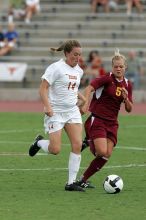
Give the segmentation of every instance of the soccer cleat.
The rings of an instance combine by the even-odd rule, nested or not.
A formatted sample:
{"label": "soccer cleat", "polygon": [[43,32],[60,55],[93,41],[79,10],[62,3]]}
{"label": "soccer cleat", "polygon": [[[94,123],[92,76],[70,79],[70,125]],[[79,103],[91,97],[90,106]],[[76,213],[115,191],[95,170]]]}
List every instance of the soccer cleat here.
{"label": "soccer cleat", "polygon": [[76,191],[85,192],[85,189],[84,189],[75,182],[71,184],[66,184],[65,186],[65,190],[68,191]]}
{"label": "soccer cleat", "polygon": [[89,147],[89,144],[87,139],[86,136],[82,143],[82,145],[81,152],[88,147]]}
{"label": "soccer cleat", "polygon": [[34,143],[30,146],[29,150],[29,154],[32,158],[40,149],[40,147],[38,147],[37,143],[38,141],[43,139],[43,136],[39,135],[35,138],[35,139]]}
{"label": "soccer cleat", "polygon": [[89,189],[94,188],[96,187],[92,185],[91,182],[87,181],[79,180],[75,182],[77,183],[76,184],[81,187],[84,188],[91,188]]}

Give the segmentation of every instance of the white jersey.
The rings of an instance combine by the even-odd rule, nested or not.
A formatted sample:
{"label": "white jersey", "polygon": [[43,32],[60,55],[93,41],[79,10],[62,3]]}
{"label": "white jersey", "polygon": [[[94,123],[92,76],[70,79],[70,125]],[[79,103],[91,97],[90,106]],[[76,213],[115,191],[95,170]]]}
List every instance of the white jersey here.
{"label": "white jersey", "polygon": [[48,82],[50,86],[49,89],[48,98],[54,112],[66,112],[71,110],[77,107],[76,105],[78,100],[78,89],[80,82],[80,80],[83,74],[83,70],[77,64],[74,68],[70,66],[62,59],[50,65],[46,70],[43,76],[42,75],[42,79],[44,79]]}

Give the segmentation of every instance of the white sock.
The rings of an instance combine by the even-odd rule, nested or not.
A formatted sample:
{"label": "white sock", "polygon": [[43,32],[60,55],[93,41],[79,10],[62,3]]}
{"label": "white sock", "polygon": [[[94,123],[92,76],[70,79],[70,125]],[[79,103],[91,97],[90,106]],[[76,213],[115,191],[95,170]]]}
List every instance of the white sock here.
{"label": "white sock", "polygon": [[70,152],[69,161],[68,167],[69,169],[69,175],[68,184],[72,184],[76,179],[78,171],[79,171],[81,159],[81,155],[80,154],[76,154],[72,152]]}
{"label": "white sock", "polygon": [[37,143],[38,147],[40,147],[45,153],[49,153],[48,147],[50,142],[51,141],[47,140],[42,139],[44,140],[39,140]]}

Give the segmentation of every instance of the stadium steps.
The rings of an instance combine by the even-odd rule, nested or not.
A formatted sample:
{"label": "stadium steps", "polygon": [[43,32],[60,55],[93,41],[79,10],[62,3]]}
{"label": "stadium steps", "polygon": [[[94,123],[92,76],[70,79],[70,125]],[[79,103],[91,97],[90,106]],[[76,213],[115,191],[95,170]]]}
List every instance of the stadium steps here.
{"label": "stadium steps", "polygon": [[[99,51],[107,70],[111,68],[111,57],[116,47],[119,47],[121,52],[127,55],[128,51],[132,49],[136,50],[140,55],[145,66],[146,66],[145,61],[146,51],[145,47],[146,43],[146,33],[145,29],[146,15],[140,16],[136,13],[133,13],[129,18],[126,14],[125,5],[120,5],[120,9],[118,13],[112,13],[106,14],[101,12],[93,15],[90,11],[90,4],[86,1],[72,1],[61,3],[61,1],[49,1],[49,5],[46,0],[41,0],[41,12],[33,17],[33,19],[29,26],[22,21],[15,21],[19,34],[19,46],[12,52],[10,56],[1,57],[1,61],[5,62],[7,61],[24,62],[28,62],[28,70],[26,75],[27,81],[29,86],[36,86],[40,81],[40,77],[44,71],[48,64],[55,61],[61,57],[61,53],[54,54],[50,53],[49,48],[51,47],[55,47],[65,40],[71,38],[79,39],[83,47],[83,54],[85,61],[88,55],[91,50],[95,49]],[[3,21],[3,26],[6,27],[7,23]]]}

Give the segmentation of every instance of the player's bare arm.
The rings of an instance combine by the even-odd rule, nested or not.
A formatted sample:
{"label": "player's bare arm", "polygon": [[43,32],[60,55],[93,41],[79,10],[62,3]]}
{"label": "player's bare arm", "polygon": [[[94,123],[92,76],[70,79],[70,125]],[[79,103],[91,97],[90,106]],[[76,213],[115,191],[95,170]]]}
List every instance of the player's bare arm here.
{"label": "player's bare arm", "polygon": [[43,80],[40,85],[40,87],[39,91],[41,99],[44,105],[44,111],[46,115],[50,117],[53,116],[53,111],[48,99],[48,97],[49,83],[45,80]]}
{"label": "player's bare arm", "polygon": [[85,96],[80,92],[78,92],[78,103],[77,104],[79,108],[81,114],[82,114],[83,116],[84,112],[82,112],[82,106],[85,104],[86,100]]}
{"label": "player's bare arm", "polygon": [[132,107],[133,105],[131,101],[129,100],[128,95],[128,91],[124,88],[122,88],[122,95],[124,99],[125,106],[125,110],[128,112],[131,112],[132,111]]}
{"label": "player's bare arm", "polygon": [[86,87],[84,91],[84,95],[86,100],[83,106],[82,107],[82,111],[83,113],[87,113],[88,111],[91,98],[92,91],[93,93],[94,91],[94,90],[93,86],[90,85]]}
{"label": "player's bare arm", "polygon": [[80,92],[78,92],[78,98],[84,102],[86,101],[86,99],[84,95]]}
{"label": "player's bare arm", "polygon": [[127,97],[124,102],[125,104],[125,109],[127,112],[131,112],[132,110],[133,105],[128,98],[129,97]]}
{"label": "player's bare arm", "polygon": [[86,99],[84,95],[80,92],[78,92],[78,96],[79,106],[85,105],[84,104],[86,101]]}

